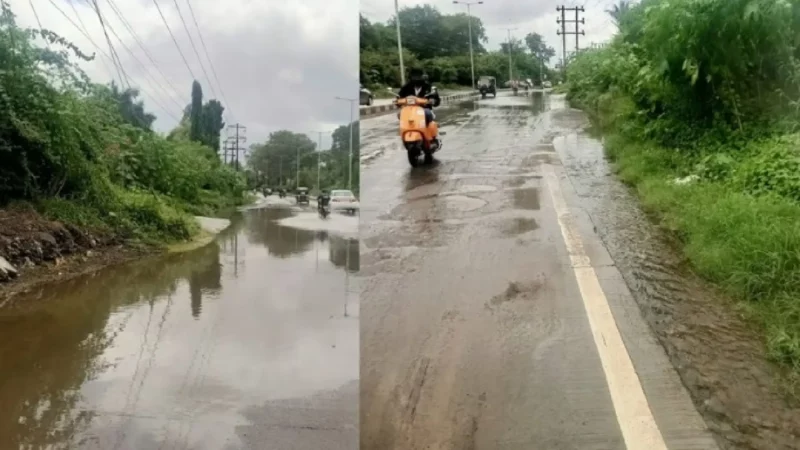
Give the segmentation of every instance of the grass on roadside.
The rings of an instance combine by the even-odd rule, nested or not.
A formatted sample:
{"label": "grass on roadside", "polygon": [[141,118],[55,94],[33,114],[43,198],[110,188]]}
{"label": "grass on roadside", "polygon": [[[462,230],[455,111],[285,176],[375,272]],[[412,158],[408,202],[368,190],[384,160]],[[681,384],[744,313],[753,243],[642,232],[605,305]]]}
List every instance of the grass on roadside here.
{"label": "grass on roadside", "polygon": [[717,284],[728,294],[740,301],[745,310],[761,327],[764,333],[769,357],[791,371],[796,382],[800,373],[800,204],[790,199],[775,195],[751,195],[736,189],[731,182],[698,181],[686,184],[675,183],[674,179],[685,176],[689,163],[679,159],[676,152],[645,141],[628,138],[613,132],[606,139],[607,154],[615,162],[620,179],[634,187],[645,209],[659,217],[663,226],[681,238],[686,256],[700,275]]}

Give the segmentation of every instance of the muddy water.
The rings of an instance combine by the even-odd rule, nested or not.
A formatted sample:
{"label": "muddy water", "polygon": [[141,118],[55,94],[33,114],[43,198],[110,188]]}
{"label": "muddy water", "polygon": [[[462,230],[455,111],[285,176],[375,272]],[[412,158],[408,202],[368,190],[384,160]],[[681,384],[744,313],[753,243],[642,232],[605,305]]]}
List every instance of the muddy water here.
{"label": "muddy water", "polygon": [[19,301],[17,309],[0,313],[0,448],[197,449],[258,448],[290,442],[297,448],[357,448],[358,355],[358,287],[353,276],[359,265],[359,242],[333,233],[299,230],[278,225],[277,220],[295,214],[287,209],[260,209],[242,213],[214,244],[191,252],[169,255],[114,268],[30,293],[30,298]]}
{"label": "muddy water", "polygon": [[800,449],[800,407],[787,402],[778,385],[775,369],[765,361],[763,344],[735,311],[735,306],[691,273],[679,251],[679,247],[644,215],[631,191],[615,178],[612,168],[603,155],[602,143],[584,131],[588,125],[584,113],[561,106],[553,115],[553,142],[579,198],[580,207],[588,214],[597,232],[633,294],[651,327],[666,350],[691,394],[696,406],[724,449]]}

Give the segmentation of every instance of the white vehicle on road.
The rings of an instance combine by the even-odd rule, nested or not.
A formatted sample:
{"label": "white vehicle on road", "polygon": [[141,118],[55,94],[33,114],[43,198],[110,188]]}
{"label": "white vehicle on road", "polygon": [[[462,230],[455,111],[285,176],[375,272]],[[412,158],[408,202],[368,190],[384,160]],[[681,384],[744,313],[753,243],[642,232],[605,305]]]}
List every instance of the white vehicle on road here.
{"label": "white vehicle on road", "polygon": [[350,190],[332,190],[330,196],[331,197],[330,201],[331,209],[335,211],[345,211],[351,214],[355,214],[360,208],[358,200]]}

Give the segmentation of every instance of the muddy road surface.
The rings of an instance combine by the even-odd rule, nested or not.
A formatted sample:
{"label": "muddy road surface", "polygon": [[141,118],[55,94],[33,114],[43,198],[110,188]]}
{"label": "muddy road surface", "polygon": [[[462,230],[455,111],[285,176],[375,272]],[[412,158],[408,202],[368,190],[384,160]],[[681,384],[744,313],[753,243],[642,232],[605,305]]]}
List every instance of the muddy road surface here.
{"label": "muddy road surface", "polygon": [[588,136],[586,115],[568,108],[560,96],[513,97],[508,94],[439,111],[445,144],[434,165],[411,170],[398,139],[394,114],[362,121],[363,187],[361,219],[362,261],[361,448],[366,450],[417,449],[764,449],[800,449],[800,414],[779,395],[772,369],[764,361],[759,344],[727,304],[686,271],[675,251],[638,209],[635,198],[615,179],[597,140]]}
{"label": "muddy road surface", "polygon": [[359,304],[354,276],[359,264],[359,243],[352,236],[358,225],[332,232],[303,230],[281,225],[281,221],[304,215],[286,207],[251,210],[239,214],[213,244],[190,252],[161,256],[106,270],[33,292],[0,315],[0,449],[309,449],[353,449],[358,447]]}

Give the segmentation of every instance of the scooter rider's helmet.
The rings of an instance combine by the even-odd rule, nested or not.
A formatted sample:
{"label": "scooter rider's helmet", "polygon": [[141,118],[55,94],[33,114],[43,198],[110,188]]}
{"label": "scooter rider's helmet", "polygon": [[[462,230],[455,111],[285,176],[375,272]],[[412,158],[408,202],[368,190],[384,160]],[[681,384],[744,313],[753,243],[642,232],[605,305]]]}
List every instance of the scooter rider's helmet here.
{"label": "scooter rider's helmet", "polygon": [[409,72],[409,77],[410,81],[415,82],[425,81],[425,75],[423,71],[421,69],[417,68],[412,68]]}

